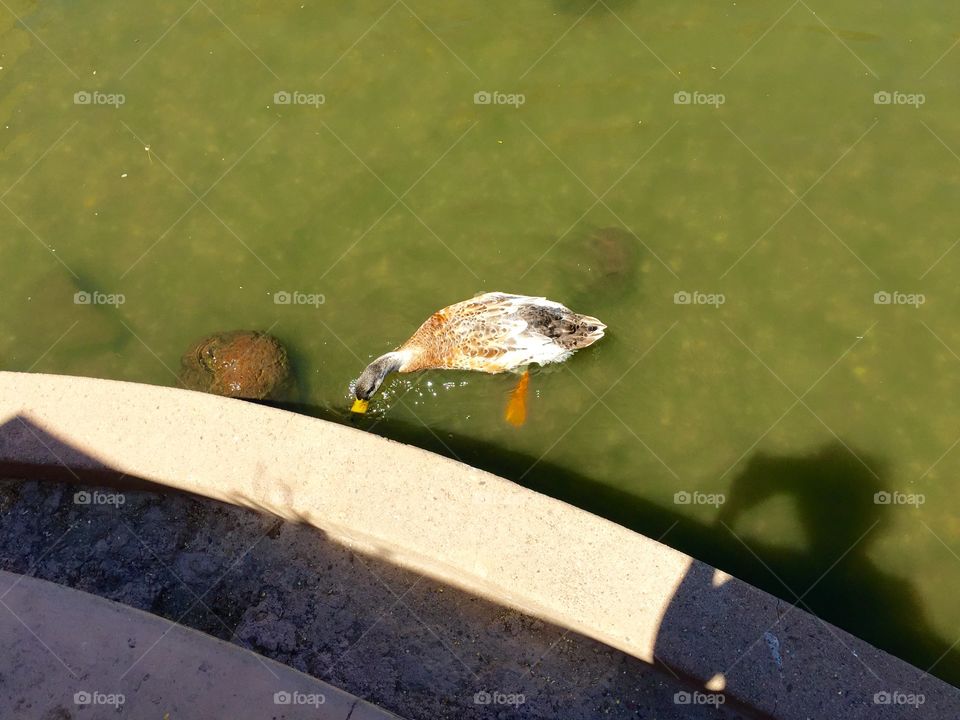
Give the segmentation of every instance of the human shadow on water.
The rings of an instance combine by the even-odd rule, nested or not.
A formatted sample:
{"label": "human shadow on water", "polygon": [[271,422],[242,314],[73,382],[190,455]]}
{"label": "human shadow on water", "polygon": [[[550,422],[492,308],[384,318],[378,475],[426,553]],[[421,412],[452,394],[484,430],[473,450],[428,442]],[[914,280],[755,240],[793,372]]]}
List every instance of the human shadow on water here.
{"label": "human shadow on water", "polygon": [[[809,456],[778,457],[757,453],[731,484],[728,501],[723,505],[717,519],[721,531],[736,538],[741,547],[734,562],[725,564],[736,574],[767,575],[770,591],[805,608],[842,628],[924,668],[934,664],[950,646],[934,633],[924,618],[921,601],[909,583],[881,569],[871,557],[870,549],[882,534],[892,512],[917,512],[913,508],[885,504],[890,492],[882,478],[883,464],[861,453],[855,454],[837,442]],[[739,520],[758,510],[765,501],[779,497],[790,498],[807,540],[804,548],[785,547],[760,539],[738,536]],[[940,672],[956,680],[960,675],[957,652],[950,652],[937,665]],[[762,568],[754,553],[770,568]]]}
{"label": "human shadow on water", "polygon": [[[538,492],[560,499],[655,539],[733,575],[811,613],[915,665],[955,685],[960,685],[960,653],[926,621],[921,601],[910,583],[881,569],[870,556],[870,548],[881,535],[892,511],[910,512],[914,509],[875,502],[875,494],[887,492],[883,463],[837,442],[805,455],[779,457],[758,452],[731,483],[729,493],[714,522],[702,522],[676,510],[601,483],[577,472],[484,442],[438,429],[431,430],[392,418],[375,424],[364,420],[360,426],[397,441],[412,444],[500,475]],[[742,533],[741,522],[752,513],[761,512],[764,501],[782,497],[791,501],[806,540],[804,547],[790,547]],[[680,587],[671,609],[685,607],[685,593],[702,597],[713,591],[711,580],[691,573]],[[315,406],[298,406],[296,410],[344,424],[353,424],[348,413]],[[669,616],[664,622],[661,642],[669,642]]]}
{"label": "human shadow on water", "polygon": [[[729,493],[712,527],[712,547],[689,552],[700,558],[787,601],[775,617],[759,624],[754,638],[733,655],[728,643],[717,642],[704,627],[722,628],[725,620],[745,611],[708,572],[691,571],[681,583],[663,620],[657,642],[658,652],[694,645],[699,656],[714,664],[716,673],[725,677],[728,688],[747,672],[770,672],[784,681],[781,639],[795,632],[788,617],[792,604],[853,634],[953,684],[960,682],[960,654],[928,624],[920,598],[910,583],[881,569],[871,557],[870,549],[881,536],[892,512],[916,512],[911,508],[890,505],[882,463],[837,442],[806,455],[780,457],[762,453],[755,454],[730,484]],[[765,502],[782,498],[788,499],[805,537],[803,547],[788,546],[744,532],[744,520],[763,511]],[[851,667],[867,681],[891,682],[882,669],[851,659]],[[843,639],[828,628],[825,642],[848,657],[855,657]],[[740,662],[752,650],[756,652],[748,662]],[[671,545],[679,537],[671,534]]]}

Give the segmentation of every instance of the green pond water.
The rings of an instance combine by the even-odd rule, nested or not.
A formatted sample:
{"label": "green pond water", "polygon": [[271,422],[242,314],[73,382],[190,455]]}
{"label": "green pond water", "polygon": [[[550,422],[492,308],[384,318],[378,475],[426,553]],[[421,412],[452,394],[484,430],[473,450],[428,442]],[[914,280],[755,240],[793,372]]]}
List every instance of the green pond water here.
{"label": "green pond water", "polygon": [[[269,330],[289,346],[297,387],[284,406],[428,447],[579,505],[715,564],[949,680],[960,684],[960,501],[955,490],[960,470],[960,325],[957,321],[960,201],[960,9],[925,0],[882,5],[847,0],[818,7],[805,3],[488,2],[467,7],[411,0],[343,3],[188,1],[125,5],[11,0],[0,9],[0,367],[174,385],[181,353],[205,333],[242,328]],[[487,289],[547,296],[605,321],[609,335],[562,366],[533,373],[528,423],[516,430],[501,417],[514,377],[440,372],[391,378],[363,421],[348,418],[349,383],[370,359],[399,345],[432,311]],[[298,293],[299,304],[274,302],[278,292]]]}

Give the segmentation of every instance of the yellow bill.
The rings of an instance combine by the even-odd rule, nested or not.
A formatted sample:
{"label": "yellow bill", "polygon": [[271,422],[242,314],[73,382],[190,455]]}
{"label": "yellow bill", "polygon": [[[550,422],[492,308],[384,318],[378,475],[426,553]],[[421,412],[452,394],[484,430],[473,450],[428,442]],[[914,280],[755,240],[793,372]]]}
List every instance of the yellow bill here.
{"label": "yellow bill", "polygon": [[369,401],[364,400],[356,399],[353,404],[351,408],[351,412],[355,413],[362,414],[366,413],[369,405]]}

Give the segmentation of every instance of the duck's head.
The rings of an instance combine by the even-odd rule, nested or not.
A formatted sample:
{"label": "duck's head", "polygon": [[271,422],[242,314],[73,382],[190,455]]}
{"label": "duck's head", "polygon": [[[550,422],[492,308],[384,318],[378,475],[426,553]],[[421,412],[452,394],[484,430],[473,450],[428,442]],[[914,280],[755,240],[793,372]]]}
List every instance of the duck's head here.
{"label": "duck's head", "polygon": [[366,412],[370,399],[376,394],[387,375],[392,372],[399,370],[403,362],[403,356],[397,352],[392,352],[379,357],[368,365],[358,378],[355,384],[354,392],[356,399],[351,407],[352,412],[361,413]]}

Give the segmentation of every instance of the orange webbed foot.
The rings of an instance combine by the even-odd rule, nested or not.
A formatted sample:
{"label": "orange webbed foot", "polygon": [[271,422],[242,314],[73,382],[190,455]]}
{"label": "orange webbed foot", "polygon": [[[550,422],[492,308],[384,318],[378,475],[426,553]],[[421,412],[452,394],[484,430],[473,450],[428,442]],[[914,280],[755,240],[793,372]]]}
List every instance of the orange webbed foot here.
{"label": "orange webbed foot", "polygon": [[512,391],[506,408],[505,417],[506,421],[515,427],[520,427],[525,423],[527,411],[527,400],[529,388],[529,371],[524,371],[516,385]]}

